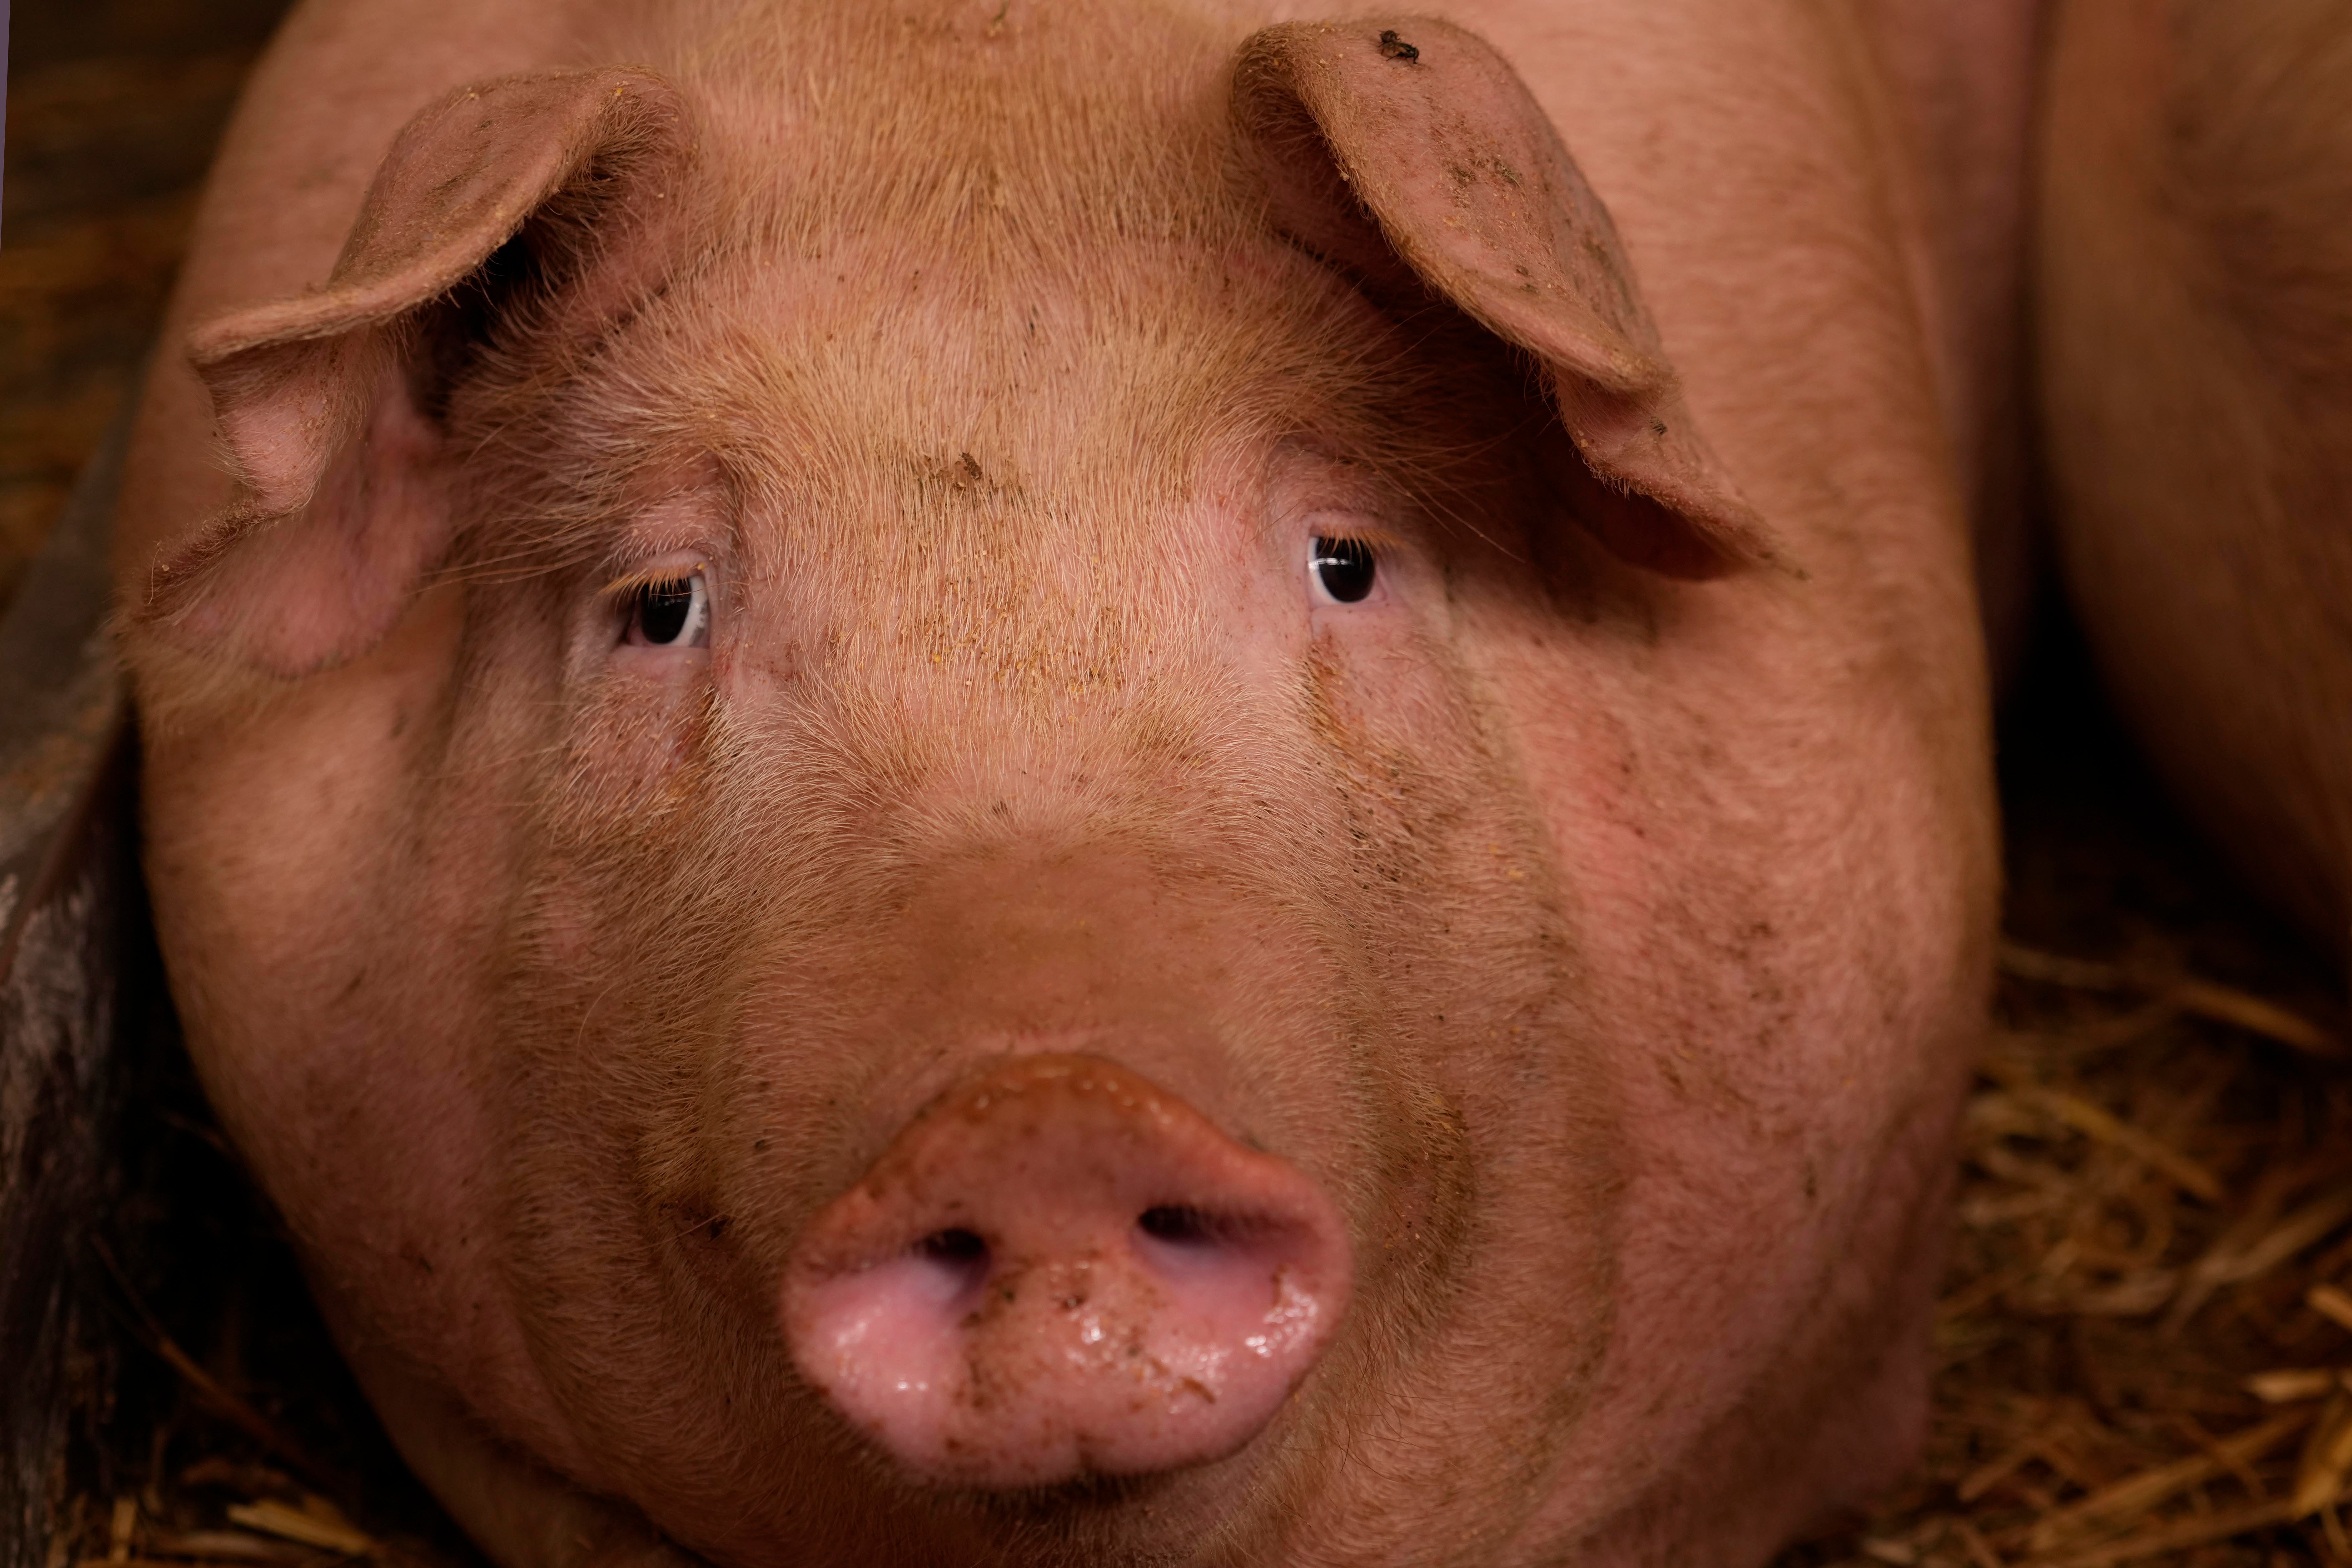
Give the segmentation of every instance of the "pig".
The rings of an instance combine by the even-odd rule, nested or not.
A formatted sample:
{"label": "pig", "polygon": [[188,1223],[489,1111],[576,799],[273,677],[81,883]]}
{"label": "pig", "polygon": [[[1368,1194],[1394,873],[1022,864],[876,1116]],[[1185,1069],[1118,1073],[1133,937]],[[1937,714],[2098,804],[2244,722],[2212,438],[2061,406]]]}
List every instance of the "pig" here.
{"label": "pig", "polygon": [[2301,0],[2060,5],[2053,16],[2047,121],[2035,181],[2038,384],[2049,446],[2053,531],[2070,594],[2116,705],[2189,814],[2252,884],[2340,963],[2352,949],[2352,629],[2345,621],[2352,560],[2344,525],[2352,482],[2352,228],[2344,217],[2352,196],[2352,20],[2340,6]]}
{"label": "pig", "polygon": [[[1895,65],[1961,57],[1893,30],[1974,21],[1741,0],[1600,0],[1334,18],[1213,1],[323,0],[296,11],[249,86],[204,204],[125,478],[118,624],[142,734],[143,856],[172,991],[206,1094],[296,1239],[325,1319],[406,1460],[499,1564],[1747,1564],[1898,1476],[1917,1450],[1955,1115],[1983,1025],[1997,893],[1984,664],[1962,459],[1997,400],[1958,324],[2012,308],[1939,227],[2003,208],[2000,179],[1930,179],[1936,126]],[[1949,145],[1971,170],[2016,139],[1982,125]]]}

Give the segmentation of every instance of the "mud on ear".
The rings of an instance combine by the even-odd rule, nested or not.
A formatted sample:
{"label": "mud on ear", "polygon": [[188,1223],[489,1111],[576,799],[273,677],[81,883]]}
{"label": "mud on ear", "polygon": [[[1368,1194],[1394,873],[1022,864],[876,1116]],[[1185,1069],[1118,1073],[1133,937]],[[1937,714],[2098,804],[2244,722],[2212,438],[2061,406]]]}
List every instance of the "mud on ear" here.
{"label": "mud on ear", "polygon": [[1482,40],[1449,22],[1401,15],[1332,24],[1291,23],[1267,27],[1246,41],[1235,61],[1231,110],[1238,142],[1265,185],[1274,221],[1297,244],[1351,275],[1374,302],[1408,313],[1440,299],[1539,363],[1583,469],[1567,477],[1576,514],[1616,555],[1674,576],[1703,579],[1759,563],[1792,569],[1758,513],[1741,498],[1692,422],[1611,219],[1545,115],[1511,68]]}
{"label": "mud on ear", "polygon": [[651,286],[685,142],[677,103],[668,86],[644,72],[601,70],[513,76],[457,90],[404,127],[380,167],[341,256],[323,287],[202,322],[189,339],[189,357],[211,394],[218,439],[237,482],[232,505],[189,542],[167,548],[132,622],[192,653],[220,656],[285,677],[328,668],[374,647],[454,542],[446,422],[452,393],[486,354],[549,353],[591,339]]}

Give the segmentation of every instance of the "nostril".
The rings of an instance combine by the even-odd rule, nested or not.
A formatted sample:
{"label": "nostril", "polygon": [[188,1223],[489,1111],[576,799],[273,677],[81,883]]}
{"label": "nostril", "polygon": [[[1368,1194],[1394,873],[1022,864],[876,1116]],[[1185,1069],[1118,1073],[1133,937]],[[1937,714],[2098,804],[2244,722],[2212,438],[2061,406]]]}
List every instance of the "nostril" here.
{"label": "nostril", "polygon": [[918,1249],[933,1261],[950,1267],[970,1267],[985,1263],[988,1254],[987,1245],[982,1237],[968,1229],[951,1228],[933,1234],[919,1244]]}
{"label": "nostril", "polygon": [[985,1239],[969,1229],[955,1227],[935,1232],[917,1243],[911,1251],[932,1286],[933,1292],[940,1300],[952,1300],[976,1291],[985,1281],[990,1271],[991,1253]]}
{"label": "nostril", "polygon": [[1297,1263],[1309,1248],[1309,1237],[1276,1215],[1207,1208],[1190,1205],[1160,1205],[1144,1209],[1134,1221],[1132,1247],[1139,1261],[1195,1306],[1244,1315],[1261,1308],[1268,1276]]}
{"label": "nostril", "polygon": [[1198,1209],[1182,1205],[1158,1205],[1146,1209],[1138,1218],[1138,1228],[1152,1239],[1171,1245],[1196,1247],[1213,1245],[1223,1239],[1223,1229],[1212,1216]]}

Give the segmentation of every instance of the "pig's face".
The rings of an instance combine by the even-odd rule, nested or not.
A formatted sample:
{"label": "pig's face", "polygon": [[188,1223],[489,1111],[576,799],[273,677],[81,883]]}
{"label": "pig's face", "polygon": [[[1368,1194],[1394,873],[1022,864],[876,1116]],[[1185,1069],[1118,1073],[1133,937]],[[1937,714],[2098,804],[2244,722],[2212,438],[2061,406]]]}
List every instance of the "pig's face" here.
{"label": "pig's face", "polygon": [[[782,1525],[731,1500],[789,1497],[837,1424],[806,1386],[845,1373],[777,1331],[797,1240],[929,1101],[1008,1056],[1078,1054],[1118,1063],[1181,1097],[1244,1146],[1280,1155],[1330,1197],[1353,1244],[1352,1301],[1316,1376],[1243,1458],[1141,1488],[1099,1528],[1122,1537],[1150,1510],[1189,1530],[1192,1500],[1332,1486],[1334,1467],[1418,1380],[1487,1385],[1483,1415],[1534,1436],[1581,1399],[1607,1324],[1622,1133],[1602,1049],[1577,1007],[1578,955],[1551,845],[1496,697],[1480,627],[1540,612],[1547,594],[1517,521],[1538,490],[1523,444],[1481,454],[1481,431],[1538,414],[1493,366],[1431,363],[1322,268],[1265,243],[1204,255],[1105,248],[1084,275],[974,277],[948,253],[710,274],[678,285],[521,441],[537,516],[567,519],[565,547],[591,564],[468,590],[469,663],[499,672],[481,721],[528,759],[472,785],[531,806],[433,813],[511,836],[480,896],[514,898],[483,1037],[499,1042],[498,1124],[514,1129],[508,1183],[517,1311],[562,1417],[625,1490],[691,1497],[719,1453],[738,1476],[727,1516],[672,1522],[688,1539],[751,1559]],[[945,1479],[1054,1484],[1130,1468],[1024,1430],[973,1421],[962,1452],[908,1436],[907,1457]],[[1028,1354],[1082,1350],[1091,1321],[1076,1308],[1015,1329]],[[1547,1367],[1546,1382],[1458,1364],[1469,1327]],[[1184,1457],[1219,1460],[1256,1422]],[[629,411],[584,434],[581,408]],[[881,1513],[894,1488],[844,1493]]]}
{"label": "pig's face", "polygon": [[[1942,876],[1901,801],[1822,784],[1799,694],[1839,653],[1728,624],[1656,567],[1738,556],[1745,527],[1664,383],[1640,390],[1644,321],[1591,350],[1534,344],[1565,420],[1495,331],[1516,304],[1332,259],[1382,232],[1257,168],[1224,118],[1224,48],[1162,44],[1142,101],[1033,57],[1011,113],[1004,77],[925,57],[956,89],[918,138],[710,67],[681,68],[688,112],[646,78],[545,79],[443,114],[494,128],[562,116],[587,175],[551,174],[546,219],[393,331],[245,332],[208,361],[255,517],[289,492],[296,521],[233,528],[184,558],[136,655],[152,715],[152,866],[176,987],[208,1085],[303,1239],[331,1316],[411,1456],[496,1551],[524,1559],[452,1458],[477,1431],[725,1562],[1540,1561],[1580,1535],[1667,1541],[1676,1466],[1725,1465],[1731,1540],[1768,1536],[1820,1493],[1812,1449],[1760,1461],[1718,1433],[1743,1403],[1769,1424],[1908,1325],[1926,1252],[1909,1218],[1940,1147],[1894,1149],[1893,1129],[1948,1107],[1955,935],[1889,906]],[[1352,34],[1266,35],[1255,81],[1307,80],[1265,139],[1295,156],[1325,73],[1441,68],[1467,36],[1424,24],[1430,63]],[[338,277],[402,277],[362,241],[462,226],[403,219],[398,151]],[[1912,1364],[1862,1376],[1846,1430],[1898,1450]],[[1773,860],[1834,825],[1891,858],[1889,876]],[[216,668],[237,641],[280,682],[258,701]],[[423,121],[407,156],[428,166],[452,131]],[[1544,142],[1492,159],[1519,190]],[[331,547],[306,556],[304,521],[332,506]],[[1559,157],[1546,200],[1591,202]]]}

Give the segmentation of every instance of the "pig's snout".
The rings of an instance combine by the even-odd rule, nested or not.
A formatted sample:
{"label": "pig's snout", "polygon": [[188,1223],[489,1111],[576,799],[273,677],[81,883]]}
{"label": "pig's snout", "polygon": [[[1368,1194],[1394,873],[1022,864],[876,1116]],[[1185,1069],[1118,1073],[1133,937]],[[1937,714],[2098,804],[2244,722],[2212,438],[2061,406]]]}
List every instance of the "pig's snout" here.
{"label": "pig's snout", "polygon": [[911,1121],[855,1187],[815,1216],[787,1269],[783,1317],[798,1367],[843,1415],[916,1473],[950,1484],[1000,1488],[1045,1485],[1090,1474],[1139,1474],[1214,1459],[1234,1452],[1262,1428],[1319,1356],[1343,1313],[1352,1283],[1349,1246],[1339,1213],[1318,1186],[1285,1160],[1243,1148],[1181,1100],[1122,1068],[1085,1056],[1013,1058],[938,1102]]}

